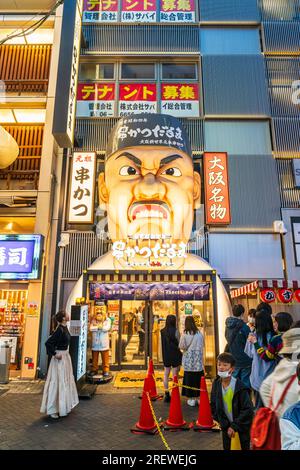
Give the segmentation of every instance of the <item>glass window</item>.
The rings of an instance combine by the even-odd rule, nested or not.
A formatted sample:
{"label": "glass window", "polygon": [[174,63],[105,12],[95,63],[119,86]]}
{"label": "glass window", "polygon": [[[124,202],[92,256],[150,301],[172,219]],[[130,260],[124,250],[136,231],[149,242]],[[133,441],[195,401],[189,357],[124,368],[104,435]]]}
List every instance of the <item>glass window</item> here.
{"label": "glass window", "polygon": [[151,63],[141,63],[137,64],[133,63],[123,63],[121,67],[121,78],[124,79],[155,79],[155,64]]}
{"label": "glass window", "polygon": [[114,77],[114,64],[110,63],[104,63],[102,64],[98,64],[98,79],[113,79]]}
{"label": "glass window", "polygon": [[204,125],[205,127],[205,150],[213,152],[216,151],[226,151],[229,153],[237,155],[266,155],[271,154],[272,150],[269,123],[264,121],[263,122],[237,121],[206,121]]}
{"label": "glass window", "polygon": [[80,63],[79,79],[82,80],[94,80],[98,77],[96,77],[97,68],[97,64],[89,63],[82,63],[81,65]]}
{"label": "glass window", "polygon": [[196,73],[196,64],[188,63],[190,64],[181,64],[165,63],[163,64],[162,65],[162,78],[165,79],[195,79],[197,78]]}
{"label": "glass window", "polygon": [[260,38],[258,29],[242,28],[244,29],[236,28],[203,28],[200,30],[201,40],[201,54],[217,55],[228,54],[226,55],[243,54],[261,54],[261,49]]}

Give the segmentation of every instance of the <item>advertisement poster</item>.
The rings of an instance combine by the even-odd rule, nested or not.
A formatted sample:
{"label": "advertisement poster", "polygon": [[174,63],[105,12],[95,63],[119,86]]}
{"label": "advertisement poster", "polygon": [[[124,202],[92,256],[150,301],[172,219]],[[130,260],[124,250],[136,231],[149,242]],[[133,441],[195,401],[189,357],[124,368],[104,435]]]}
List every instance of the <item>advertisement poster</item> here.
{"label": "advertisement poster", "polygon": [[156,14],[156,0],[122,0],[121,3],[122,7],[121,14],[121,22],[139,22],[148,23],[157,21]]}
{"label": "advertisement poster", "polygon": [[125,116],[136,113],[157,113],[157,95],[156,84],[147,84],[145,83],[141,84],[130,83],[126,84],[120,84],[119,93],[119,116]]}
{"label": "advertisement poster", "polygon": [[230,202],[229,189],[228,174],[227,153],[204,153],[203,159],[204,165],[205,198],[206,208],[206,224],[211,225],[227,225],[231,223]]}
{"label": "advertisement poster", "polygon": [[83,15],[83,22],[118,22],[118,0],[84,0]]}
{"label": "advertisement poster", "polygon": [[93,152],[86,153],[74,152],[73,159],[71,181],[71,186],[69,198],[69,208],[68,219],[69,223],[93,223],[94,211],[94,197],[96,158],[96,154]]}
{"label": "advertisement poster", "polygon": [[195,0],[160,0],[160,22],[177,23],[188,23],[195,22],[196,18],[195,11]]}
{"label": "advertisement poster", "polygon": [[92,84],[86,83],[81,83],[78,85],[77,98],[77,102],[76,117],[109,117],[114,116],[115,98],[115,83],[96,83]]}
{"label": "advertisement poster", "polygon": [[164,113],[179,117],[199,117],[199,84],[183,83],[162,83],[161,88],[161,111]]}

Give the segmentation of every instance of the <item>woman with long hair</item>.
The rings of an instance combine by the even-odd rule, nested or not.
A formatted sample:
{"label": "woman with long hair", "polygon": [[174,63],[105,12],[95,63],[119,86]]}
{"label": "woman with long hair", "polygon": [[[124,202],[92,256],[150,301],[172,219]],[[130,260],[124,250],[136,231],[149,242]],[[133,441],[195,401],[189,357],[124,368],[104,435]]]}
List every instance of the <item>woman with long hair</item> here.
{"label": "woman with long hair", "polygon": [[264,309],[257,311],[255,318],[255,332],[250,332],[245,348],[246,354],[253,359],[250,377],[251,386],[254,391],[255,399],[255,408],[257,409],[264,405],[263,404],[259,392],[261,384],[268,375],[272,373],[278,361],[278,354],[282,346],[282,342],[281,335],[276,335],[274,330],[272,317],[268,311]]}
{"label": "woman with long hair", "polygon": [[[185,327],[184,332],[180,339],[179,348],[183,350],[183,356],[182,363],[184,371],[183,385],[200,389],[201,376],[204,376],[203,356],[204,339],[202,333],[197,328],[193,316],[191,315],[186,317],[185,322]],[[196,398],[200,396],[200,390],[193,390],[183,387],[182,392],[182,396],[188,397],[187,403],[191,406],[196,406]]]}
{"label": "woman with long hair", "polygon": [[161,330],[162,352],[164,367],[164,378],[163,380],[165,392],[164,402],[170,402],[170,394],[168,390],[168,385],[169,377],[172,367],[172,373],[173,377],[178,375],[180,368],[182,359],[182,355],[179,346],[179,333],[176,324],[176,315],[167,315],[165,327]]}
{"label": "woman with long hair", "polygon": [[44,389],[41,408],[41,413],[47,413],[51,418],[56,419],[63,416],[67,416],[70,412],[79,402],[77,390],[74,378],[71,360],[69,353],[69,348],[71,336],[68,329],[67,324],[69,320],[67,313],[64,311],[59,311],[55,316],[57,326],[55,330],[45,343],[48,355],[51,356],[51,360]]}

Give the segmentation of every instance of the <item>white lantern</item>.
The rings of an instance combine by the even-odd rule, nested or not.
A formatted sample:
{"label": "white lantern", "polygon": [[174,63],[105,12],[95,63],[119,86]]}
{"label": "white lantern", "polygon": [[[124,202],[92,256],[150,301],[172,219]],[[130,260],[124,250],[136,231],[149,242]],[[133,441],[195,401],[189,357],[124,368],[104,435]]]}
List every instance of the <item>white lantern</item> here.
{"label": "white lantern", "polygon": [[0,169],[6,168],[12,164],[17,158],[19,154],[19,148],[17,143],[13,137],[0,125]]}

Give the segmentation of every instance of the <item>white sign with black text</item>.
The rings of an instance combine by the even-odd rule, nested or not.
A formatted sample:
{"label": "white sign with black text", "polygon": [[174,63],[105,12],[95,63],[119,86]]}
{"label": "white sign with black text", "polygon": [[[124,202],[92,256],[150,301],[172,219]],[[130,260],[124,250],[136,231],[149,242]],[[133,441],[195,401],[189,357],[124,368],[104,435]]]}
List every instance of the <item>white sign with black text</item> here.
{"label": "white sign with black text", "polygon": [[86,153],[74,152],[73,159],[71,182],[71,187],[69,199],[69,205],[68,222],[74,224],[86,224],[93,223],[94,217],[94,200],[95,182],[96,160],[96,154],[93,152]]}

